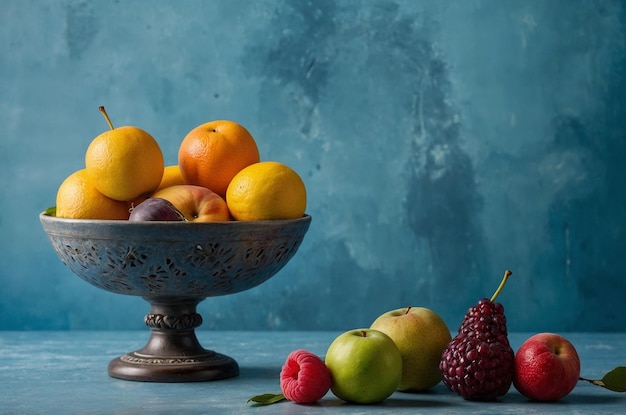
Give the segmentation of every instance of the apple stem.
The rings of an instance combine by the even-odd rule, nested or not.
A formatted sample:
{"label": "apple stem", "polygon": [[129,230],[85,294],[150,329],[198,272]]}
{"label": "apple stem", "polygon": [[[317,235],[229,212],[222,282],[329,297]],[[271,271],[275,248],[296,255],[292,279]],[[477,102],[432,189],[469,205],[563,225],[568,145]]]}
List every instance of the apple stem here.
{"label": "apple stem", "polygon": [[367,337],[367,332],[365,330],[361,330],[361,333],[363,337]]}
{"label": "apple stem", "polygon": [[596,386],[605,387],[606,387],[605,383],[601,380],[596,380],[579,377],[579,380],[582,381],[588,382]]}
{"label": "apple stem", "polygon": [[104,107],[105,106],[101,106],[100,105],[99,110],[103,115],[109,126],[111,130],[113,130],[115,129]]}
{"label": "apple stem", "polygon": [[508,279],[512,274],[511,270],[506,270],[505,272],[502,280],[496,291],[494,293],[490,300],[492,302],[496,301],[495,300],[502,290]]}
{"label": "apple stem", "polygon": [[409,314],[410,311],[412,307],[410,306],[408,306],[406,311],[405,314]]}

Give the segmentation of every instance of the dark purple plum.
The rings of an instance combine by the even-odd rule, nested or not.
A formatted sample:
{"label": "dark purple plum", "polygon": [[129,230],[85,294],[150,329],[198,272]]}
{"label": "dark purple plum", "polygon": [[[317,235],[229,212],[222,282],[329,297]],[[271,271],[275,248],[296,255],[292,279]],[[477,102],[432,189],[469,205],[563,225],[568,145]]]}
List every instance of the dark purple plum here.
{"label": "dark purple plum", "polygon": [[149,198],[132,208],[128,221],[184,221],[186,220],[184,216],[172,203],[165,199],[159,198]]}

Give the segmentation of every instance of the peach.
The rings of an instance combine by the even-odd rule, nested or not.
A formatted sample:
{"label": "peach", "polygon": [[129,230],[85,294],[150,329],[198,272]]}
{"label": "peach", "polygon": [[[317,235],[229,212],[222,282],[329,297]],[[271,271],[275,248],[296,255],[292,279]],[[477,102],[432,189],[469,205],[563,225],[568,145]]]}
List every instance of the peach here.
{"label": "peach", "polygon": [[183,184],[166,187],[154,193],[151,197],[156,198],[161,198],[169,201],[182,213],[188,221],[203,222],[208,222],[227,221],[231,220],[230,214],[228,208],[224,199],[216,193],[206,187],[194,185]]}

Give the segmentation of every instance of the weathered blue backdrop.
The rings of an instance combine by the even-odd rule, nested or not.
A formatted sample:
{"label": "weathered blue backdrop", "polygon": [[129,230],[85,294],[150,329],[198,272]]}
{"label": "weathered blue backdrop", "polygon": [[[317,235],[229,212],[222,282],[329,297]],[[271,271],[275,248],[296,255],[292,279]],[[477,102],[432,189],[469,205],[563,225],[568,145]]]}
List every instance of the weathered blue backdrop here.
{"label": "weathered blue backdrop", "polygon": [[142,328],[145,301],[97,290],[69,272],[55,255],[39,223],[37,213],[54,204],[57,187],[67,175],[83,166],[84,151],[93,137],[108,129],[97,107],[105,104],[116,125],[132,124],[150,131],[162,146],[168,164],[175,164],[178,145],[189,129],[212,119],[232,119],[245,125],[257,139],[263,160],[278,160],[293,166],[307,183],[312,226],[299,252],[283,271],[262,286],[240,294],[206,300],[200,306],[205,329],[347,329],[367,325],[383,311],[408,305],[432,307],[455,330],[468,306],[493,293],[506,267],[515,273],[499,300],[505,304],[510,330],[549,331],[580,330],[626,330],[626,280],[623,275],[625,253],[626,149],[626,7],[621,0],[429,1],[402,0],[342,1],[239,0],[170,2],[166,1],[3,0],[0,4],[0,235],[0,329],[91,329]]}

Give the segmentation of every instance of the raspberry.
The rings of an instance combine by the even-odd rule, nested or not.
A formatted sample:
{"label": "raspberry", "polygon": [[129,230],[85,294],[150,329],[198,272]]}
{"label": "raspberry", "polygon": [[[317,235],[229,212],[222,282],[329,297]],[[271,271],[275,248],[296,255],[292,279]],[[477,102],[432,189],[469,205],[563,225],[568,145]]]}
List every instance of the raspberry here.
{"label": "raspberry", "polygon": [[320,399],[329,391],[331,384],[331,376],[329,371],[324,362],[316,355],[305,350],[300,349],[291,352],[282,368],[280,375],[280,385],[284,396],[291,401],[298,403],[312,403]]}
{"label": "raspberry", "polygon": [[447,346],[443,353],[439,366],[442,374],[443,383],[450,389],[467,400],[492,401],[507,393],[513,381],[514,369],[514,353],[509,343],[504,308],[501,304],[493,302],[497,296],[511,273],[507,270],[501,283],[491,299],[484,298],[479,301],[476,306],[470,308],[459,328],[458,333]]}

